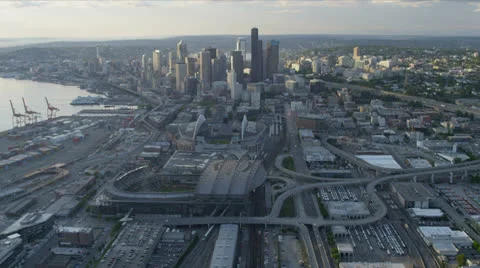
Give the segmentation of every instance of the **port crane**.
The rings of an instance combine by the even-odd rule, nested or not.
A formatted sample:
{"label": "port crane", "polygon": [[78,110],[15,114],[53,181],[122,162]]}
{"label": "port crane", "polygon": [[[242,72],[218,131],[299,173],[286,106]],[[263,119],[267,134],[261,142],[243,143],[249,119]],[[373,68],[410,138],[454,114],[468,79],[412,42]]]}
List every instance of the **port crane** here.
{"label": "port crane", "polygon": [[50,119],[55,118],[56,116],[56,112],[60,110],[59,109],[51,105],[48,100],[46,96],[45,99],[47,106],[47,118]]}
{"label": "port crane", "polygon": [[24,98],[22,96],[22,100],[24,105],[25,112],[30,124],[35,123],[37,122],[40,116],[40,113],[34,111],[29,109],[25,102]]}
{"label": "port crane", "polygon": [[10,103],[12,111],[12,124],[14,128],[16,127],[20,127],[26,123],[25,121],[26,115],[22,114],[16,112],[12,102],[10,99]]}

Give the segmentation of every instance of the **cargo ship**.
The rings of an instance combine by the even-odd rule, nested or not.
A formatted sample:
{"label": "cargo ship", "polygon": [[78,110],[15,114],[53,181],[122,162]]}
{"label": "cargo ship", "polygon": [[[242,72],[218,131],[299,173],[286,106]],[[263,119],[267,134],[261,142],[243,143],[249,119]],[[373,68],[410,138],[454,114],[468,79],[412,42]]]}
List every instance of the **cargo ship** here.
{"label": "cargo ship", "polygon": [[103,98],[102,97],[92,96],[85,96],[87,97],[78,96],[77,98],[73,100],[70,104],[73,105],[97,105],[102,103],[103,102]]}

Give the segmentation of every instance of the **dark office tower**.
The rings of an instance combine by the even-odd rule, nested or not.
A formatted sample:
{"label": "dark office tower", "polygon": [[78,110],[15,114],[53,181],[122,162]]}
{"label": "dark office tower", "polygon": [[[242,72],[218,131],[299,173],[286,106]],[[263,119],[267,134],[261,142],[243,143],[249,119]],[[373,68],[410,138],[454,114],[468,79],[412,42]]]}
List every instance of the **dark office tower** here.
{"label": "dark office tower", "polygon": [[215,77],[214,81],[226,81],[226,77],[227,63],[226,55],[222,52],[218,52],[218,57],[214,60],[216,61],[216,65],[215,74],[214,72]]}
{"label": "dark office tower", "polygon": [[236,79],[238,83],[243,84],[243,71],[244,67],[243,56],[241,51],[232,51],[231,54],[231,70],[234,70],[236,74]]}
{"label": "dark office tower", "polygon": [[185,78],[185,94],[193,96],[195,96],[197,95],[198,85],[198,79],[192,76]]}
{"label": "dark office tower", "polygon": [[274,78],[273,77],[273,74],[278,73],[279,57],[279,41],[277,40],[271,40],[267,42],[266,57],[266,77],[270,79]]}
{"label": "dark office tower", "polygon": [[217,49],[215,48],[208,47],[210,48],[206,48],[203,50],[210,53],[210,55],[211,59],[215,59],[217,56]]}
{"label": "dark office tower", "polygon": [[261,58],[260,56],[261,48],[259,52],[258,37],[258,29],[256,28],[252,28],[251,31],[251,81],[254,82],[258,82],[260,79],[259,73],[261,72]]}
{"label": "dark office tower", "polygon": [[195,58],[190,57],[186,57],[188,58],[185,58],[185,62],[187,66],[187,76],[195,76],[196,69],[195,64]]}
{"label": "dark office tower", "polygon": [[200,77],[201,87],[202,91],[206,91],[210,90],[211,86],[211,82],[212,74],[211,76],[212,70],[211,72],[212,67],[211,60],[210,52],[206,49],[204,50],[206,51],[200,52],[200,59],[199,57],[200,65]]}

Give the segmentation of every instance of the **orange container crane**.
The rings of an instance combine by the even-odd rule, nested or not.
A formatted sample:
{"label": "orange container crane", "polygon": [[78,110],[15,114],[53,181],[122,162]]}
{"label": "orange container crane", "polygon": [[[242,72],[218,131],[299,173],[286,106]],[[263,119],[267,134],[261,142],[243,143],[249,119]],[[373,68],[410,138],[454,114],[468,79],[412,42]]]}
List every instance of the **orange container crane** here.
{"label": "orange container crane", "polygon": [[40,113],[34,111],[29,109],[25,102],[24,98],[22,96],[22,100],[24,105],[25,112],[29,121],[29,123],[36,123],[38,120],[40,116]]}
{"label": "orange container crane", "polygon": [[25,124],[26,122],[26,115],[18,113],[16,111],[11,100],[10,99],[10,103],[12,112],[12,124],[14,128],[17,127],[19,127]]}

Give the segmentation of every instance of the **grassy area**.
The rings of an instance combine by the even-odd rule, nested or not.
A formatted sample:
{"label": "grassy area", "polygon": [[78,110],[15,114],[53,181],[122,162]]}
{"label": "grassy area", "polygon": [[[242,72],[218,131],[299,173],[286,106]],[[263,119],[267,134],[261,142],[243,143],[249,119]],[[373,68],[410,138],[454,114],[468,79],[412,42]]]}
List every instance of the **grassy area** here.
{"label": "grassy area", "polygon": [[295,168],[295,166],[294,162],[293,157],[287,157],[283,159],[282,164],[283,167],[289,170],[293,171],[297,170]]}
{"label": "grassy area", "polygon": [[284,202],[282,208],[280,212],[280,217],[295,217],[295,210],[294,201],[292,197],[288,197]]}
{"label": "grassy area", "polygon": [[320,197],[317,197],[317,200],[319,208],[321,213],[324,218],[328,218],[329,216],[328,212]]}

